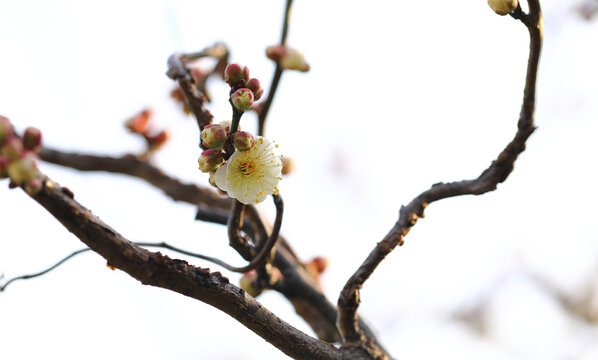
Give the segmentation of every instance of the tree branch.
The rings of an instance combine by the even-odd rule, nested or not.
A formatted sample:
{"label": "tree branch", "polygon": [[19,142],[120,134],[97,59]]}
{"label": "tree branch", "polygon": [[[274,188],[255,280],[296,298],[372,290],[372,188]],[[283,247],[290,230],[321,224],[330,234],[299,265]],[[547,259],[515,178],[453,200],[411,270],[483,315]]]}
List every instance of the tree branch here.
{"label": "tree branch", "polygon": [[438,183],[412,200],[407,206],[401,207],[398,221],[382,241],[378,243],[363,263],[347,282],[338,299],[339,317],[339,326],[346,343],[365,343],[366,337],[358,326],[356,313],[360,300],[360,289],[376,268],[395,247],[403,244],[403,239],[418,219],[424,216],[424,209],[432,202],[451,197],[463,195],[480,195],[496,189],[497,185],[505,180],[513,169],[515,161],[520,153],[524,152],[526,141],[535,129],[534,124],[535,89],[537,72],[542,40],[542,19],[540,7],[538,0],[528,0],[530,14],[523,14],[520,19],[528,29],[530,37],[530,49],[523,100],[517,131],[514,138],[498,156],[496,160],[476,179],[447,183]]}
{"label": "tree branch", "polygon": [[128,175],[142,179],[161,190],[175,201],[182,201],[197,205],[203,204],[209,207],[228,211],[231,203],[230,199],[219,196],[216,192],[210,189],[198,186],[194,184],[185,184],[178,180],[167,175],[158,168],[145,161],[139,159],[132,155],[126,155],[118,158],[114,157],[90,155],[86,154],[69,153],[56,150],[47,147],[43,147],[38,154],[43,161],[84,171],[103,171]]}
{"label": "tree branch", "polygon": [[228,279],[217,272],[212,273],[207,269],[198,268],[181,260],[172,259],[160,253],[152,253],[127,240],[78,203],[62,187],[48,179],[44,179],[44,189],[31,197],[45,208],[71,232],[90,248],[106,259],[108,264],[122,270],[144,284],[165,288],[201,301],[220,309],[275,346],[289,356],[299,359],[336,359],[338,352],[333,346],[304,334],[273,314],[241,289],[229,283]]}

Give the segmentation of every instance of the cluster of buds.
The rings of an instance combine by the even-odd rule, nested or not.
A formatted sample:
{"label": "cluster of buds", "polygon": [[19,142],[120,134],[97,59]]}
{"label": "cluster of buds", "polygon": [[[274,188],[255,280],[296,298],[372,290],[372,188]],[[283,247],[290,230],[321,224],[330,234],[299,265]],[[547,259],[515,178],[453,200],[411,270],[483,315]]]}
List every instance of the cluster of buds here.
{"label": "cluster of buds", "polygon": [[249,78],[249,69],[245,66],[242,67],[238,64],[230,64],[225,68],[224,77],[225,82],[229,84],[232,90],[231,99],[232,104],[237,110],[246,111],[252,107],[253,103],[259,100],[265,91],[261,87],[259,80],[255,78]]}
{"label": "cluster of buds", "polygon": [[[198,160],[200,171],[207,173],[214,173],[221,165],[225,163],[225,155],[224,146],[229,138],[230,127],[230,122],[226,121],[219,124],[210,124],[205,126],[201,133],[201,139],[202,143],[207,149],[203,151]],[[243,131],[238,131],[230,136],[230,139],[236,151],[244,152],[249,151],[255,144],[255,138],[251,133]]]}
{"label": "cluster of buds", "polygon": [[41,133],[38,129],[31,127],[27,128],[24,133],[22,139],[15,135],[13,127],[7,117],[0,116],[0,178],[11,178],[11,186],[23,186],[28,193],[33,194],[38,193],[42,188],[42,181],[40,177],[40,173],[36,166],[37,153],[41,147]]}
{"label": "cluster of buds", "polygon": [[147,144],[149,151],[154,151],[161,147],[169,139],[169,131],[163,130],[157,133],[151,130],[151,119],[153,115],[153,110],[147,108],[125,122],[126,128],[133,133],[143,136]]}
{"label": "cluster of buds", "polygon": [[301,72],[305,72],[309,71],[310,67],[306,61],[302,53],[296,49],[281,45],[276,45],[274,46],[270,46],[266,48],[266,56],[270,59],[280,64],[283,69],[290,70],[296,70]]}
{"label": "cluster of buds", "polygon": [[510,13],[516,9],[518,5],[518,0],[488,0],[488,4],[493,11],[498,14],[502,16],[506,15]]}
{"label": "cluster of buds", "polygon": [[[230,126],[228,122],[217,124],[212,124],[205,126],[201,133],[201,139],[203,144],[207,149],[200,154],[198,161],[199,169],[205,173],[210,173],[210,183],[230,196],[245,204],[258,203],[264,200],[269,195],[278,193],[277,184],[281,180],[282,164],[281,157],[275,154],[276,144],[272,141],[259,136],[255,138],[250,132],[238,131],[230,134]],[[225,148],[229,141],[236,151],[227,159]]]}

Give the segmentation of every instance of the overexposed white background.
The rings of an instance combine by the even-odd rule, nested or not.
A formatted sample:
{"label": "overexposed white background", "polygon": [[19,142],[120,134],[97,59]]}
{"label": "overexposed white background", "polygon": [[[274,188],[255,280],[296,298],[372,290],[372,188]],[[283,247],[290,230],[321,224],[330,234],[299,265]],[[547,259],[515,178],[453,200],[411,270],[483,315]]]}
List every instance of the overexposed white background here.
{"label": "overexposed white background", "polygon": [[[297,164],[297,170],[279,185],[286,204],[282,231],[304,260],[320,255],[332,260],[322,282],[333,304],[348,277],[396,221],[399,208],[434,183],[476,177],[495,157],[515,133],[527,61],[528,34],[524,26],[511,18],[495,16],[484,1],[369,1],[294,1],[288,45],[301,49],[313,69],[307,74],[285,72],[269,117],[267,132]],[[445,200],[431,205],[423,218],[364,286],[360,314],[369,321],[393,356],[403,359],[598,359],[598,327],[568,310],[553,294],[565,294],[574,299],[598,285],[598,232],[595,225],[598,85],[598,20],[584,21],[575,10],[582,0],[544,0],[545,42],[539,71],[536,118],[538,127],[508,180],[492,193]],[[207,177],[196,169],[198,129],[168,96],[174,85],[165,75],[167,56],[176,51],[196,51],[221,40],[231,48],[231,61],[246,64],[267,90],[274,66],[264,55],[265,47],[278,42],[284,1],[163,1],[0,1],[0,114],[9,117],[19,131],[34,125],[42,130],[45,144],[58,149],[110,155],[140,152],[144,144],[125,130],[122,122],[148,105],[154,109],[157,125],[171,129],[173,138],[153,159],[166,172],[183,180],[207,185]],[[100,256],[86,252],[44,277],[12,284],[0,296],[0,359],[60,358],[65,359],[280,359],[286,356],[228,316],[202,303],[162,289],[144,286],[120,271],[110,271]],[[165,241],[241,265],[242,261],[228,246],[224,227],[194,221],[194,207],[172,201],[144,182],[124,176],[79,172],[41,162],[42,171],[74,192],[77,200],[126,237],[135,241]],[[41,270],[83,245],[21,190],[8,190],[4,179],[0,185],[0,271],[6,278]],[[277,293],[267,292],[258,298],[264,305],[303,331],[312,332]],[[214,80],[209,85],[215,102],[208,106],[218,121],[231,118],[226,86]],[[254,115],[249,113],[242,121],[244,129],[254,129]],[[222,270],[203,261],[189,260],[196,265]]]}

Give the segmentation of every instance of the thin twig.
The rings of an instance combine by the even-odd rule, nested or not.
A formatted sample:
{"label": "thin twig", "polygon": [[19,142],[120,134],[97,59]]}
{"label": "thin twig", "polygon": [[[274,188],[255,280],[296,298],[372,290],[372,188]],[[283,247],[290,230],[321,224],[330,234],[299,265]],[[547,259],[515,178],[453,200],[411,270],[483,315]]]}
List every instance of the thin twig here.
{"label": "thin twig", "polygon": [[[258,117],[258,135],[264,136],[265,132],[265,124],[267,116],[273,101],[279,83],[283,72],[282,66],[277,62],[267,98],[262,105]],[[290,20],[290,16],[292,4],[292,0],[287,0],[284,12],[284,17],[280,41],[280,45],[285,46],[287,38]]]}
{"label": "thin twig", "polygon": [[[280,227],[281,229],[284,206],[281,196],[279,195],[273,195],[273,199],[276,207],[276,216],[272,231],[266,242],[260,249],[256,256],[246,266],[240,267],[234,267],[223,262],[216,262],[220,265],[231,271],[244,273],[261,266],[270,255],[274,248],[279,237]],[[239,230],[242,223],[241,215],[243,211],[238,211],[233,207],[233,215],[229,223],[229,237],[231,238],[231,242],[238,241],[234,239],[240,238]]]}
{"label": "thin twig", "polygon": [[347,343],[365,343],[366,338],[358,326],[356,313],[360,300],[360,288],[389,253],[398,245],[402,245],[404,237],[420,218],[424,216],[424,209],[432,202],[451,197],[463,195],[479,195],[496,189],[497,185],[505,180],[513,169],[514,163],[520,153],[524,152],[526,141],[534,130],[534,116],[536,79],[542,39],[542,20],[540,6],[538,0],[528,0],[530,13],[521,17],[521,21],[527,26],[530,36],[530,49],[523,100],[517,131],[514,138],[484,172],[477,179],[448,183],[438,183],[411,201],[408,205],[401,208],[399,219],[383,240],[379,242],[356,272],[348,280],[339,297],[338,303],[339,313],[339,327]]}

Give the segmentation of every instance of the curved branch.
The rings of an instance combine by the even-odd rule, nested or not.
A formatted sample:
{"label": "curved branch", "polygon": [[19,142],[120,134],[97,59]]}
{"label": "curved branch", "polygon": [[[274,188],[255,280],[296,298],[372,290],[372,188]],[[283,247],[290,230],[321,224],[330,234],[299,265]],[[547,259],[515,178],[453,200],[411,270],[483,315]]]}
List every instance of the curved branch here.
{"label": "curved branch", "polygon": [[407,206],[401,207],[398,221],[382,241],[378,243],[363,263],[347,282],[338,299],[339,317],[339,327],[347,343],[363,343],[366,338],[358,325],[356,313],[360,299],[359,292],[364,283],[389,253],[398,245],[402,245],[405,236],[416,223],[418,219],[424,216],[424,209],[432,202],[451,197],[463,195],[478,195],[495,190],[498,184],[504,182],[513,169],[514,164],[519,154],[525,150],[526,141],[534,130],[534,116],[536,78],[542,42],[542,20],[540,6],[538,0],[528,0],[530,12],[520,19],[527,26],[530,36],[530,51],[522,107],[518,124],[518,128],[514,138],[498,156],[496,160],[476,179],[447,183],[438,183],[412,200]]}
{"label": "curved branch", "polygon": [[217,272],[212,273],[207,269],[198,268],[181,260],[172,259],[160,253],[152,253],[134,244],[104,223],[72,198],[57,184],[45,178],[43,190],[31,197],[45,208],[71,232],[90,248],[106,259],[109,265],[120,269],[144,284],[168,289],[204,302],[226,313],[291,357],[299,359],[337,359],[338,351],[333,346],[304,334],[273,314],[241,289],[229,283],[228,279]]}

